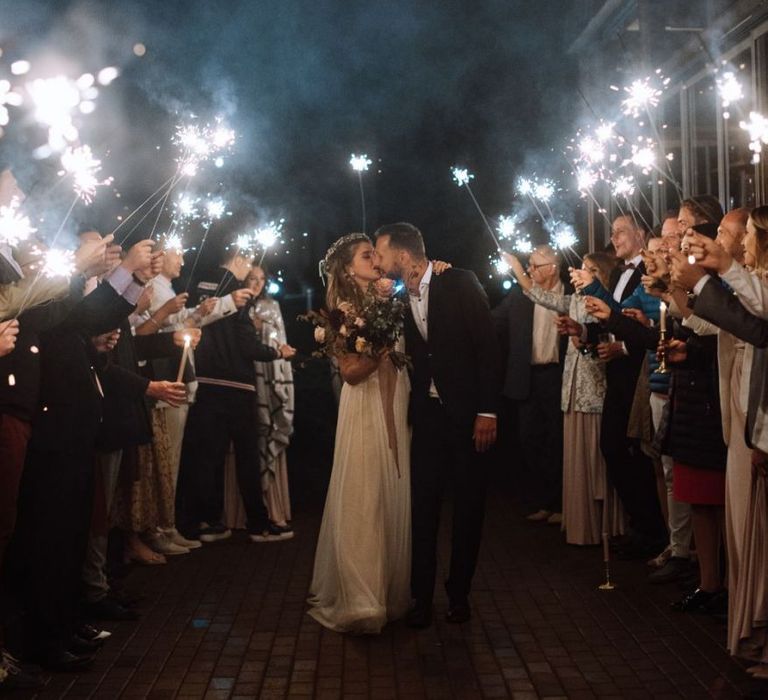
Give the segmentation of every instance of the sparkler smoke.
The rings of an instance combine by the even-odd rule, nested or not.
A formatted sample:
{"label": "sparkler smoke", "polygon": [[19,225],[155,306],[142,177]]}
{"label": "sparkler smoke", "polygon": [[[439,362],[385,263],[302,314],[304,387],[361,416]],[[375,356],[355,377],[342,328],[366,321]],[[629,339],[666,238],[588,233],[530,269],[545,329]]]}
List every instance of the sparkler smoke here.
{"label": "sparkler smoke", "polygon": [[18,209],[19,205],[18,200],[14,199],[9,206],[0,206],[0,243],[8,245],[12,247],[29,238],[37,229],[32,226],[28,217],[19,213]]}

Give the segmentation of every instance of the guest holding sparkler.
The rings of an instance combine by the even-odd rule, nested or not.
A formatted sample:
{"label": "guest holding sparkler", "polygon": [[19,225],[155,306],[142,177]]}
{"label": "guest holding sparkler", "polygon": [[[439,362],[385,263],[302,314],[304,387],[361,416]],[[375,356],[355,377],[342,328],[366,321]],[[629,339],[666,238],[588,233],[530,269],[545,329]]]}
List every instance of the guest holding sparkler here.
{"label": "guest holding sparkler", "polygon": [[[750,326],[736,310],[732,294],[723,294],[716,282],[695,267],[699,274],[676,274],[677,281],[697,294],[695,310],[746,341],[740,377],[734,369],[731,398],[738,399],[730,402],[729,450],[726,513],[727,542],[729,555],[729,590],[728,645],[730,653],[759,662],[748,670],[757,677],[768,678],[768,645],[765,632],[766,608],[765,582],[768,578],[768,550],[765,533],[768,528],[766,497],[768,490],[765,465],[768,442],[765,438],[768,422],[765,410],[767,354],[760,334],[744,333]],[[768,287],[765,281],[765,272],[768,267],[768,207],[758,207],[750,213],[743,243],[745,264],[752,272],[742,267],[723,245],[700,235],[688,236],[685,241],[688,251],[701,266],[718,273],[736,294],[739,302],[751,312],[764,319],[767,307]],[[738,440],[745,434],[752,452],[748,462]],[[721,242],[728,241],[728,236],[721,236]]]}
{"label": "guest holding sparkler", "polygon": [[[649,328],[610,308],[606,302],[589,296],[586,302],[588,310],[596,317],[607,322],[606,327],[623,339],[631,353],[635,346],[658,347],[659,356],[670,364],[673,376],[670,385],[670,414],[666,429],[659,438],[663,443],[663,451],[674,459],[673,486],[675,499],[691,504],[693,531],[696,538],[700,569],[700,586],[673,605],[674,610],[685,611],[725,612],[727,596],[719,566],[725,486],[726,448],[722,438],[716,336],[699,336],[678,325],[673,331],[673,339],[664,344],[660,340],[659,328]],[[685,258],[678,252],[677,257],[685,264]]]}
{"label": "guest holding sparkler", "polygon": [[[576,338],[568,344],[565,355],[561,393],[561,409],[563,413],[563,528],[568,544],[591,545],[600,544],[603,531],[613,536],[624,533],[618,498],[610,494],[606,479],[606,468],[600,449],[600,415],[602,411],[606,384],[604,364],[583,349]],[[560,314],[565,314],[581,323],[593,321],[586,311],[583,297],[576,294],[560,294],[545,289],[537,284],[526,274],[520,261],[514,255],[502,253],[525,295],[535,303]],[[596,252],[584,257],[583,268],[607,285],[617,261],[611,254]]]}
{"label": "guest holding sparkler", "polygon": [[[519,440],[525,456],[525,472],[523,479],[525,497],[536,510],[526,517],[532,522],[562,523],[563,434],[561,404],[562,375],[568,339],[558,335],[555,325],[557,314],[550,306],[534,303],[535,299],[514,288],[492,312],[503,347],[509,348],[503,395],[513,402],[517,423]],[[524,280],[523,289],[536,288],[559,298],[564,296],[564,286],[559,276],[560,256],[551,246],[542,245],[535,248],[531,254],[527,268],[530,276],[530,283],[517,262],[518,272]]]}
{"label": "guest holding sparkler", "polygon": [[[184,436],[177,494],[177,518],[184,536],[199,538],[204,542],[213,542],[230,536],[231,532],[223,523],[223,473],[225,454],[230,441],[234,442],[238,482],[245,507],[250,539],[256,543],[286,538],[270,520],[262,498],[260,469],[254,469],[254,456],[258,454],[258,440],[254,428],[255,361],[272,361],[291,358],[296,351],[286,343],[276,348],[261,343],[246,308],[236,313],[209,327],[197,351],[196,368],[199,387],[196,401],[190,410]],[[192,298],[197,303],[209,297],[225,296],[240,288],[251,269],[251,256],[234,242],[223,254],[220,266],[204,275],[198,282]]]}
{"label": "guest holding sparkler", "polygon": [[[597,324],[583,324],[562,316],[559,323],[561,332],[580,337],[584,341],[597,345],[598,356],[608,363],[606,368],[607,386],[601,425],[601,449],[607,465],[609,480],[615,488],[630,519],[634,535],[620,543],[620,556],[631,558],[654,556],[665,548],[668,537],[657,494],[653,466],[641,450],[639,440],[628,437],[628,426],[644,351],[641,345],[630,351],[620,342],[598,342],[603,329]],[[612,226],[611,241],[618,257],[624,261],[624,266],[615,270],[611,278],[609,290],[614,300],[619,303],[630,296],[639,283],[645,270],[641,253],[644,242],[644,231],[632,217],[623,215],[615,219]]]}
{"label": "guest holding sparkler", "polygon": [[[294,404],[293,371],[290,363],[284,359],[271,362],[255,362],[256,378],[256,429],[258,436],[259,452],[256,466],[261,469],[261,486],[270,521],[279,529],[292,536],[290,499],[286,452],[293,430],[293,408]],[[263,266],[253,265],[246,281],[253,298],[249,305],[249,314],[263,343],[277,348],[287,342],[283,317],[278,302],[269,295],[267,289],[268,276]],[[225,524],[230,527],[243,527],[245,519],[241,501],[233,480],[228,479],[225,485]],[[230,450],[226,474],[234,473],[234,455]]]}
{"label": "guest holding sparkler", "polygon": [[12,352],[15,347],[19,330],[18,321],[14,319],[0,323],[0,357],[4,356]]}

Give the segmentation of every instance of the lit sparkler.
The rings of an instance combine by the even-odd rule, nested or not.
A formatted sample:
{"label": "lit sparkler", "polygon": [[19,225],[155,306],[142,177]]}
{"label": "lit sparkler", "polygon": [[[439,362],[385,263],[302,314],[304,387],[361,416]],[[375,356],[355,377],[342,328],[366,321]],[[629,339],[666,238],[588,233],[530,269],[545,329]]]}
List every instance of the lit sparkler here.
{"label": "lit sparkler", "polygon": [[521,230],[517,227],[518,222],[514,216],[499,216],[499,222],[496,229],[499,235],[499,240],[512,241],[512,248],[518,252],[523,254],[527,254],[531,252],[533,247],[528,233]]}
{"label": "lit sparkler", "polygon": [[598,176],[596,173],[586,168],[579,168],[576,172],[577,189],[583,194],[591,190],[597,182]]}
{"label": "lit sparkler", "polygon": [[564,222],[553,222],[548,228],[550,232],[550,244],[555,248],[559,250],[572,250],[577,245],[578,241],[574,230],[572,226]]}
{"label": "lit sparkler", "polygon": [[617,197],[621,196],[627,198],[631,197],[635,191],[635,184],[633,176],[620,176],[611,182],[611,191],[613,196]]}
{"label": "lit sparkler", "polygon": [[468,186],[470,180],[474,179],[474,175],[470,173],[466,168],[462,168],[455,166],[451,169],[453,180],[460,186]]}
{"label": "lit sparkler", "polygon": [[211,159],[220,167],[219,160],[223,164],[221,157],[221,152],[230,148],[235,143],[236,135],[233,130],[224,125],[221,118],[217,118],[214,125],[186,124],[178,125],[172,141],[180,147],[181,153],[177,161],[179,165],[179,172],[184,176],[192,177],[196,175],[200,164]]}
{"label": "lit sparkler", "polygon": [[28,217],[19,213],[18,210],[19,204],[18,200],[14,199],[9,206],[0,206],[0,242],[11,246],[12,247],[25,240],[38,230],[32,226]]}
{"label": "lit sparkler", "polygon": [[579,151],[582,159],[587,161],[588,163],[595,164],[602,162],[605,157],[604,142],[596,138],[590,137],[589,136],[582,139],[578,145]]}
{"label": "lit sparkler", "polygon": [[185,193],[174,202],[175,220],[184,220],[193,219],[198,216],[197,204],[199,200]]}
{"label": "lit sparkler", "polygon": [[508,274],[511,269],[507,262],[503,258],[499,257],[493,261],[493,265],[497,273],[503,276]]}
{"label": "lit sparkler", "polygon": [[12,89],[11,83],[7,80],[0,80],[0,127],[7,125],[10,119],[9,111],[6,105],[15,106],[20,106],[23,101],[23,97]]}
{"label": "lit sparkler", "polygon": [[753,153],[752,162],[757,164],[760,160],[763,145],[768,144],[768,119],[758,112],[750,112],[749,117],[749,121],[740,121],[739,125],[741,129],[748,131],[750,141],[749,148]]}
{"label": "lit sparkler", "polygon": [[624,115],[630,115],[636,118],[642,113],[647,112],[650,108],[658,105],[662,91],[651,84],[651,78],[647,77],[633,81],[629,87],[624,86],[624,91],[630,95],[621,102]]}
{"label": "lit sparkler", "polygon": [[277,222],[269,222],[266,226],[256,229],[253,234],[253,239],[258,246],[265,252],[279,241],[282,234],[282,227],[285,219],[281,219]]}
{"label": "lit sparkler", "polygon": [[649,173],[656,165],[656,154],[653,148],[649,146],[637,146],[633,144],[632,147],[632,154],[630,160],[631,163],[641,169],[644,174]]}
{"label": "lit sparkler", "polygon": [[220,198],[216,198],[208,201],[206,205],[206,212],[208,219],[212,221],[220,219],[226,213],[226,204],[224,200]]}
{"label": "lit sparkler", "polygon": [[86,204],[92,203],[97,187],[111,184],[113,178],[110,177],[104,180],[98,180],[97,175],[101,169],[101,161],[93,157],[90,147],[86,144],[75,148],[68,147],[61,156],[61,163],[65,172],[73,176],[75,194]]}
{"label": "lit sparkler", "polygon": [[174,234],[168,234],[163,240],[163,249],[167,251],[171,251],[183,254],[184,252],[184,247],[182,239],[178,234],[172,233]]}
{"label": "lit sparkler", "polygon": [[42,265],[40,269],[42,275],[49,278],[60,277],[71,277],[75,271],[75,259],[74,252],[69,250],[54,249],[50,249],[42,253]]}
{"label": "lit sparkler", "polygon": [[353,170],[359,173],[363,172],[368,170],[370,165],[372,164],[372,160],[365,154],[356,155],[352,153],[350,158],[349,163]]}
{"label": "lit sparkler", "polygon": [[724,110],[723,117],[727,120],[731,114],[727,111],[731,104],[740,101],[744,96],[743,87],[732,71],[727,71],[721,76],[716,78],[717,87],[722,106]]}

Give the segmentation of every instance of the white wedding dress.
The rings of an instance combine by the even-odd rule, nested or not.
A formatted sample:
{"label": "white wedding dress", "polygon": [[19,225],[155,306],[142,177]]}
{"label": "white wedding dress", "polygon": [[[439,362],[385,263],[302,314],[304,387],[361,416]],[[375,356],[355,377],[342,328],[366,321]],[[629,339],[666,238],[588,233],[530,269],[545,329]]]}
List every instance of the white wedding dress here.
{"label": "white wedding dress", "polygon": [[332,472],[317,547],[309,600],[309,614],[324,626],[339,632],[378,633],[387,622],[404,616],[410,604],[411,533],[410,474],[410,430],[406,419],[410,387],[407,371],[398,372],[388,361],[358,385],[342,384]]}

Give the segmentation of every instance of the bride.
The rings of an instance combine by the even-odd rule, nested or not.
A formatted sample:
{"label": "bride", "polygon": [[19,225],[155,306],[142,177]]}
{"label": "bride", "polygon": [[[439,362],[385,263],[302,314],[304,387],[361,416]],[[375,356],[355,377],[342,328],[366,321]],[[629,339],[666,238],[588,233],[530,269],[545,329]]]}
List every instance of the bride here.
{"label": "bride", "polygon": [[[386,623],[404,616],[410,606],[411,532],[410,459],[411,436],[407,417],[410,387],[407,371],[397,371],[387,355],[376,358],[354,353],[337,355],[343,385],[340,398],[333,466],[317,547],[309,600],[309,614],[324,626],[339,632],[378,633]],[[327,283],[326,304],[329,312],[346,304],[360,309],[364,295],[371,286],[384,298],[392,295],[391,281],[384,279],[376,265],[373,245],[367,235],[355,233],[340,238],[329,249],[323,262]],[[452,266],[448,263],[433,261],[436,276]],[[405,342],[400,338],[393,349],[402,352]]]}
{"label": "bride", "polygon": [[[324,626],[339,632],[378,633],[387,622],[402,617],[410,605],[410,432],[407,421],[409,382],[407,372],[397,371],[388,356],[373,358],[353,353],[337,356],[343,383],[340,399],[333,466],[317,547],[309,600],[311,616]],[[327,309],[332,311],[345,302],[359,308],[364,293],[382,277],[374,261],[375,254],[370,239],[363,234],[350,234],[336,241],[327,253],[324,262],[327,278]],[[379,293],[389,293],[386,287],[376,285]]]}

